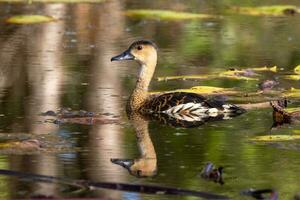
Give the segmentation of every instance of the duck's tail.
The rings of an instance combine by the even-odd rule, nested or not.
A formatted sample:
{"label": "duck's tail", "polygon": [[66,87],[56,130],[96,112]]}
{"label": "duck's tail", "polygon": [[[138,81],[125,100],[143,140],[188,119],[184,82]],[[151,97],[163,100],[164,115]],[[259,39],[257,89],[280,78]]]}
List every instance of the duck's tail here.
{"label": "duck's tail", "polygon": [[227,113],[238,114],[236,115],[242,114],[246,112],[247,111],[243,108],[233,104],[223,104],[222,106],[223,110],[223,113]]}

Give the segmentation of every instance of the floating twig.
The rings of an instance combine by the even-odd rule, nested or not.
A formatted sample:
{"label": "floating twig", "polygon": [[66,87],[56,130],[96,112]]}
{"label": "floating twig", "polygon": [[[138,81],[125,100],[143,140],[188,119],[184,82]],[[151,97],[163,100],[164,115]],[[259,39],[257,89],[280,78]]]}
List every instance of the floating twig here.
{"label": "floating twig", "polygon": [[226,200],[230,199],[227,196],[210,193],[184,189],[169,187],[159,186],[153,185],[131,184],[124,183],[102,182],[94,182],[86,180],[76,180],[65,178],[50,176],[43,175],[30,173],[21,172],[12,170],[8,170],[0,169],[0,175],[12,176],[28,180],[40,182],[51,183],[58,183],[76,187],[88,189],[92,189],[101,188],[123,191],[142,193],[149,194],[173,195],[193,196],[198,197],[205,199],[219,199]]}

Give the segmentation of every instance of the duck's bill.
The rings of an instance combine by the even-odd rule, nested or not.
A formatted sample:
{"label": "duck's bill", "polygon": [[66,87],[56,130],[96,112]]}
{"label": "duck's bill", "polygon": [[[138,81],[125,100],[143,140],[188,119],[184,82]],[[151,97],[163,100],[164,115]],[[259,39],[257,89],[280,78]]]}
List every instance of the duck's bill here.
{"label": "duck's bill", "polygon": [[115,56],[111,58],[111,61],[115,61],[130,60],[134,60],[134,56],[131,54],[129,50],[126,50],[126,51],[119,55]]}
{"label": "duck's bill", "polygon": [[132,159],[111,159],[111,162],[115,164],[119,165],[129,170],[132,165],[134,164],[134,160]]}

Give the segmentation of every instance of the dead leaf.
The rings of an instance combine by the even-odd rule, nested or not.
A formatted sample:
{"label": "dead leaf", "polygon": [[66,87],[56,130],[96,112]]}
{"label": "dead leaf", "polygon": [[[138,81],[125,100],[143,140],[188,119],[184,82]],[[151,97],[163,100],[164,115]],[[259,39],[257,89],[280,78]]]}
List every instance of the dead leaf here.
{"label": "dead leaf", "polygon": [[171,20],[183,20],[202,19],[215,18],[218,16],[206,14],[193,13],[185,12],[180,12],[169,10],[162,10],[142,9],[135,9],[133,10],[127,10],[125,13],[126,16],[135,18],[140,19],[148,19]]}
{"label": "dead leaf", "polygon": [[17,16],[13,16],[7,19],[6,20],[7,23],[18,24],[31,24],[42,23],[54,21],[56,20],[55,18],[51,16],[39,15],[15,15]]}
{"label": "dead leaf", "polygon": [[261,136],[257,136],[253,138],[249,139],[252,141],[259,142],[272,142],[287,141],[300,139],[300,135],[265,135]]}

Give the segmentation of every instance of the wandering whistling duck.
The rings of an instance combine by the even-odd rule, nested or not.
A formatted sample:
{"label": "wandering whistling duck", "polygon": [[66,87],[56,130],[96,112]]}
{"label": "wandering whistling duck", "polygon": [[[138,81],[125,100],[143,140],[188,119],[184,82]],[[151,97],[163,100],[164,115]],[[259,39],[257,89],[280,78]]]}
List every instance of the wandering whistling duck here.
{"label": "wandering whistling duck", "polygon": [[246,111],[244,109],[232,104],[227,104],[218,100],[208,99],[198,94],[182,92],[174,92],[158,94],[149,94],[148,89],[149,85],[154,73],[157,63],[157,47],[153,42],[146,40],[135,41],[126,51],[121,54],[111,58],[111,61],[136,60],[140,65],[140,69],[139,74],[134,91],[133,91],[127,105],[127,113],[138,112],[145,115],[165,114],[176,119],[192,121],[200,121],[207,116],[212,117],[216,117],[220,115],[226,116],[237,115]]}

